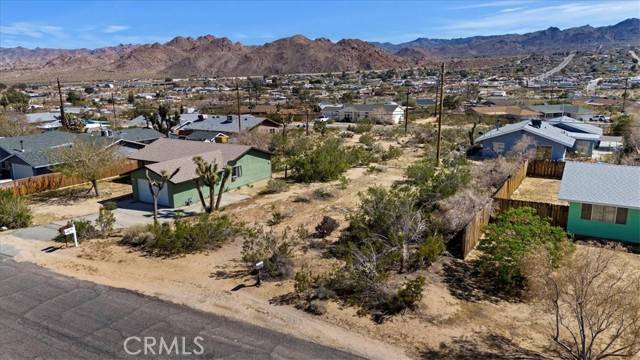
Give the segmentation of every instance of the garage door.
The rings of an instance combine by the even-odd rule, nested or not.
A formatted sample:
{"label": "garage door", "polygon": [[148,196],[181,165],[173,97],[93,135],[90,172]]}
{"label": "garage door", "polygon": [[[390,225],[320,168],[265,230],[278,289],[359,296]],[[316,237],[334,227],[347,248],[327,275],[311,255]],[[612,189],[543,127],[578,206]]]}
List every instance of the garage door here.
{"label": "garage door", "polygon": [[21,164],[13,163],[12,166],[11,164],[12,168],[13,179],[19,179],[34,176],[33,170],[31,166]]}
{"label": "garage door", "polygon": [[[147,203],[153,203],[153,198],[150,190],[148,181],[145,179],[137,179],[137,185],[138,195],[139,201]],[[168,187],[166,184],[162,189],[159,196],[158,201],[158,205],[167,207],[171,207],[168,192]]]}

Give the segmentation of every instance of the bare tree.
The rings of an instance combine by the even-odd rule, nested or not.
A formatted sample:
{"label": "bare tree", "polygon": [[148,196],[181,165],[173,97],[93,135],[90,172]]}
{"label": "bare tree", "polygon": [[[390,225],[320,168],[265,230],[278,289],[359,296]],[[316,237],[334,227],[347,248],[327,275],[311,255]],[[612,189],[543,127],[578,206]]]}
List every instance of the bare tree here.
{"label": "bare tree", "polygon": [[98,180],[104,176],[106,170],[115,166],[122,161],[122,156],[117,150],[115,146],[109,146],[103,141],[96,139],[90,140],[81,140],[75,142],[69,146],[53,149],[49,154],[50,162],[60,164],[53,167],[54,170],[70,177],[75,176],[83,179],[93,184],[89,191],[94,190],[96,196],[100,196],[98,185]]}
{"label": "bare tree", "polygon": [[[206,162],[201,156],[197,156],[192,159],[197,166],[196,171],[197,177],[195,180],[197,187],[198,194],[205,212],[210,213],[214,210],[214,194],[216,185],[220,179],[218,168],[218,164],[214,162]],[[203,192],[201,188],[203,186],[207,186],[209,191],[208,204],[206,203]]]}
{"label": "bare tree", "polygon": [[26,135],[34,133],[37,129],[31,124],[27,122],[25,115],[20,113],[8,113],[4,114],[0,114],[0,137],[10,137],[17,136]]}
{"label": "bare tree", "polygon": [[524,159],[532,159],[536,157],[536,148],[537,142],[531,137],[527,135],[524,135],[515,143],[511,149],[507,154],[507,156],[513,159],[519,160]]}
{"label": "bare tree", "polygon": [[152,195],[153,201],[153,214],[154,224],[158,223],[157,219],[158,207],[158,199],[161,192],[164,187],[167,183],[169,181],[179,172],[180,168],[178,168],[170,175],[166,170],[162,170],[159,175],[159,177],[151,177],[148,170],[145,171],[145,176],[148,182],[149,189]]}
{"label": "bare tree", "polygon": [[615,251],[601,248],[588,248],[577,252],[560,270],[553,271],[547,266],[539,266],[549,261],[538,261],[536,266],[531,266],[533,274],[528,277],[532,292],[541,299],[553,315],[551,338],[565,358],[579,360],[593,360],[617,357],[635,357],[640,351],[640,275],[629,271],[626,265],[617,260]]}

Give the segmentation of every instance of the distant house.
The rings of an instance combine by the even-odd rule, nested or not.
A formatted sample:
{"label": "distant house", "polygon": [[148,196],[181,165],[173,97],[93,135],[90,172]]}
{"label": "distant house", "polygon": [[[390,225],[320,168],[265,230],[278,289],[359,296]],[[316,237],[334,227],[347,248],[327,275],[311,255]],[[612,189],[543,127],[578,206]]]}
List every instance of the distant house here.
{"label": "distant house", "polygon": [[598,147],[602,138],[603,133],[603,129],[597,126],[585,123],[582,121],[566,116],[562,116],[557,118],[548,119],[547,122],[555,127],[556,127],[565,131],[567,135],[575,139],[574,150],[578,153],[584,155],[591,156],[594,149]]}
{"label": "distant house", "polygon": [[[140,115],[126,122],[125,127],[138,127],[147,128],[153,125],[142,115]],[[180,120],[177,126],[182,125],[186,123],[196,121],[201,114],[195,112],[193,113],[186,113],[180,114]],[[173,113],[169,115],[173,118]]]}
{"label": "distant house", "polygon": [[476,139],[474,142],[482,147],[481,154],[484,157],[495,157],[506,154],[513,151],[514,146],[526,136],[530,138],[533,144],[529,146],[535,147],[536,157],[540,159],[560,160],[564,160],[566,155],[567,151],[572,149],[575,143],[575,139],[567,135],[564,131],[553,126],[548,123],[541,120],[526,120],[520,122],[499,127],[487,132]]}
{"label": "distant house", "polygon": [[177,138],[200,141],[215,141],[221,137],[227,138],[242,131],[255,131],[265,133],[273,133],[282,128],[281,124],[266,118],[249,115],[241,115],[239,124],[237,115],[204,115],[194,120],[186,123],[176,128]]}
{"label": "distant house", "polygon": [[566,162],[559,194],[559,198],[570,203],[567,227],[567,231],[578,236],[618,240],[631,243],[640,244],[640,167],[600,163]]}
{"label": "distant house", "polygon": [[56,156],[56,150],[72,146],[74,142],[93,139],[104,143],[105,147],[112,146],[118,146],[118,150],[125,156],[144,147],[149,143],[164,136],[153,129],[129,129],[115,132],[107,131],[100,134],[74,133],[55,131],[51,131],[38,134],[0,138],[0,173],[2,179],[17,179],[50,173],[52,166],[60,164]]}
{"label": "distant house", "polygon": [[321,110],[322,115],[339,121],[355,122],[368,120],[373,122],[385,124],[398,124],[404,121],[404,108],[397,104],[344,104],[343,106],[337,107],[328,106]]}
{"label": "distant house", "polygon": [[[153,200],[146,174],[147,170],[151,176],[158,177],[163,170],[172,173],[179,168],[176,176],[160,191],[159,205],[172,208],[188,205],[200,201],[195,180],[197,177],[193,157],[200,156],[207,161],[216,163],[221,172],[226,165],[232,166],[232,173],[225,187],[225,191],[271,178],[271,154],[249,146],[173,139],[161,139],[133,154],[129,158],[138,161],[141,168],[131,174],[134,200],[151,204]],[[203,187],[203,193],[208,197],[208,189]]]}
{"label": "distant house", "polygon": [[587,121],[591,119],[595,114],[591,110],[584,108],[571,104],[554,104],[552,105],[538,105],[530,106],[529,109],[537,112],[542,113],[543,118],[555,118],[563,116],[568,116],[575,119]]}

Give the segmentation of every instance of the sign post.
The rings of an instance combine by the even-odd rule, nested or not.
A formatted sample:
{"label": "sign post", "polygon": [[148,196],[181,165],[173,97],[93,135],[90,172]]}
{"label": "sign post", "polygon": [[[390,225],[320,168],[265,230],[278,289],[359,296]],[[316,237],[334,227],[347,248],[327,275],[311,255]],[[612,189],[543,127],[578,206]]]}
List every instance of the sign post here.
{"label": "sign post", "polygon": [[75,247],[76,247],[80,246],[78,244],[77,234],[75,226],[75,224],[72,224],[72,226],[68,228],[64,229],[63,228],[63,233],[65,236],[73,234],[73,236]]}

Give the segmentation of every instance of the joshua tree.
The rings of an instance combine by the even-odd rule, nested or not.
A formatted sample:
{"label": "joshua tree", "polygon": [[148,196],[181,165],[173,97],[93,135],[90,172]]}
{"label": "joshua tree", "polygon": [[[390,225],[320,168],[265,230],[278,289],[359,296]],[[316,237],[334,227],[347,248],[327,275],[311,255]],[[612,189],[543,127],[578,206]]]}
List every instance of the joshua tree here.
{"label": "joshua tree", "polygon": [[216,206],[215,204],[215,209],[218,210],[220,206],[222,195],[226,182],[232,171],[232,167],[228,165],[223,170],[222,178],[220,186],[217,197]]}
{"label": "joshua tree", "polygon": [[155,178],[151,177],[148,170],[145,171],[145,175],[148,181],[149,188],[152,195],[153,201],[153,214],[154,224],[157,224],[158,200],[161,191],[164,187],[168,181],[169,181],[179,172],[180,168],[178,168],[170,175],[166,170],[162,170],[159,175],[159,178]]}
{"label": "joshua tree", "polygon": [[[205,212],[210,213],[214,210],[214,190],[216,185],[220,179],[218,168],[218,164],[214,162],[206,162],[201,156],[197,156],[192,159],[197,166],[196,171],[197,177],[195,180],[197,187],[198,194]],[[208,187],[209,193],[209,199],[208,204],[206,203],[203,192],[201,188],[203,185]]]}

